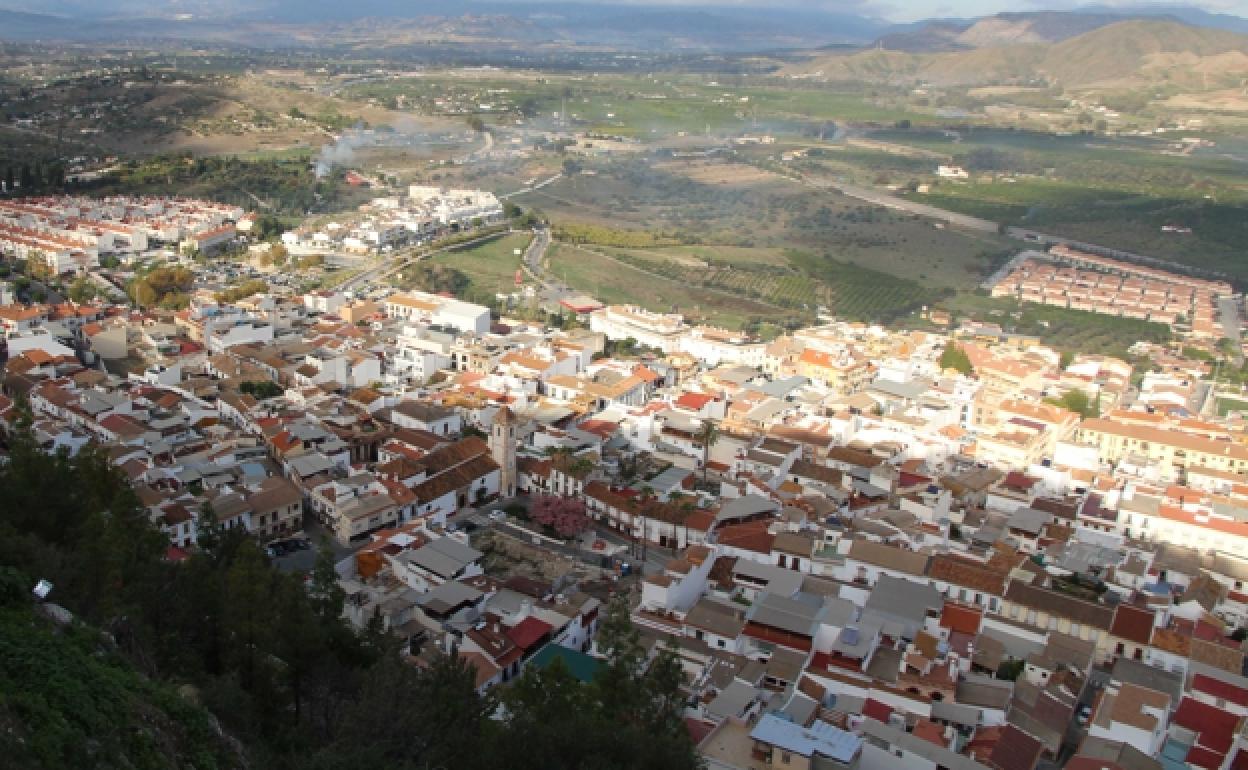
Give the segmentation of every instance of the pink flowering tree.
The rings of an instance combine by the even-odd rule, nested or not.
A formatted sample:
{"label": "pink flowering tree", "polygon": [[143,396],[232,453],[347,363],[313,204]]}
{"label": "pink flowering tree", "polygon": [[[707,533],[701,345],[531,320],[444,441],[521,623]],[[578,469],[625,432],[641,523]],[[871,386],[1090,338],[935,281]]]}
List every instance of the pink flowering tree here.
{"label": "pink flowering tree", "polygon": [[590,522],[584,502],[580,500],[550,495],[544,495],[535,498],[530,505],[529,516],[532,521],[552,530],[559,536],[565,538],[572,538],[589,528]]}

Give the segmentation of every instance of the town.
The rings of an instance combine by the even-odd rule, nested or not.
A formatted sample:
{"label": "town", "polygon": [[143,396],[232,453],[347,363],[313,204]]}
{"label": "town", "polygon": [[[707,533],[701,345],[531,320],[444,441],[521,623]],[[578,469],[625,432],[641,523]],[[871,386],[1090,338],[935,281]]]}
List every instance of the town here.
{"label": "town", "polygon": [[[1063,245],[1020,254],[992,293],[1187,326],[1181,344],[1136,343],[1136,360],[1060,350],[986,322],[950,319],[919,329],[824,318],[767,340],[644,308],[537,290],[543,316],[520,316],[438,292],[388,287],[378,267],[346,284],[303,291],[283,271],[249,272],[260,285],[231,295],[214,252],[256,262],[265,251],[245,242],[256,217],[240,209],[190,199],[50,197],[0,202],[0,251],[44,278],[93,281],[94,299],[37,302],[6,284],[0,313],[7,349],[0,417],[10,435],[25,421],[39,447],[68,457],[97,446],[130,484],[175,564],[189,558],[207,524],[255,538],[278,570],[310,577],[318,555],[330,553],[347,620],[359,630],[382,628],[414,668],[451,654],[473,669],[479,693],[509,687],[526,670],[560,665],[588,682],[604,664],[597,637],[610,604],[624,600],[649,660],[670,649],[680,665],[683,722],[706,767],[963,768],[1234,768],[1248,761],[1248,590],[1248,406],[1238,385],[1219,382],[1210,344],[1223,337],[1224,305],[1242,302],[1229,285],[1087,254]],[[406,196],[378,199],[356,220],[288,231],[278,242],[291,251],[377,257],[505,224],[503,207],[492,193],[413,186]],[[184,269],[177,306],[127,300],[128,280]]]}

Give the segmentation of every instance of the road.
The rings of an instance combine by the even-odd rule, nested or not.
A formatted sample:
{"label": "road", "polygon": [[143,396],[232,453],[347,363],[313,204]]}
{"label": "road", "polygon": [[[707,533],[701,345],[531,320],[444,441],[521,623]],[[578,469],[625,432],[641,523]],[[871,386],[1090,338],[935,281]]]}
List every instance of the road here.
{"label": "road", "polygon": [[1001,231],[999,223],[954,212],[914,201],[875,189],[828,180],[812,180],[803,176],[793,180],[809,187],[820,190],[832,190],[853,198],[879,206],[922,216],[966,229],[995,234]]}
{"label": "road", "polygon": [[570,288],[557,281],[547,279],[543,264],[545,255],[551,244],[551,237],[548,228],[540,228],[535,230],[535,236],[525,253],[522,267],[527,276],[540,286],[540,299],[544,302],[558,303],[575,294]]}
{"label": "road", "polygon": [[539,190],[553,183],[563,177],[562,173],[557,173],[552,176],[527,187],[512,192],[497,196],[501,200],[505,200]]}

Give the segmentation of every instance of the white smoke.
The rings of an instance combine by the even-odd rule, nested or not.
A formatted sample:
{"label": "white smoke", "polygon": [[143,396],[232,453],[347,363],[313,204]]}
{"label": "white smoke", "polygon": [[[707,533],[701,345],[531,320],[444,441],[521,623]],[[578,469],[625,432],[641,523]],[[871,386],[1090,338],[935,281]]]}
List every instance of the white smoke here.
{"label": "white smoke", "polygon": [[351,165],[354,161],[356,148],[371,143],[372,132],[363,128],[362,124],[358,124],[346,131],[333,142],[322,146],[321,150],[315,162],[315,174],[318,179],[322,178],[329,174],[335,165],[342,166]]}

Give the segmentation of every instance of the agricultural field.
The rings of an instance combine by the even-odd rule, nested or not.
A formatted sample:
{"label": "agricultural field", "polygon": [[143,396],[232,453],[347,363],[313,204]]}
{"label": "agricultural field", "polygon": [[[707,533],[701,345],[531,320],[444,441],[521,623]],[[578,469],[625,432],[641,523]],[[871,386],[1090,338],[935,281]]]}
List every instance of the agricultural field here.
{"label": "agricultural field", "polygon": [[1128,349],[1137,341],[1168,343],[1173,336],[1170,327],[1163,324],[1077,310],[992,298],[980,293],[964,292],[939,302],[935,306],[948,310],[956,317],[969,317],[999,324],[1008,332],[1036,336],[1045,344],[1062,351],[1109,355],[1130,360]]}
{"label": "agricultural field", "polygon": [[[898,321],[959,290],[970,290],[1015,248],[1001,236],[938,227],[919,217],[862,203],[830,190],[814,190],[785,177],[751,165],[724,161],[660,159],[652,163],[634,159],[593,164],[587,173],[573,175],[522,199],[552,222],[556,239],[613,262],[612,269],[633,268],[687,287],[712,290],[759,303],[759,312],[734,313],[737,318],[761,315],[763,319],[813,318],[819,309],[848,318],[884,322]],[[572,271],[567,282],[608,302],[611,282]],[[642,297],[641,304],[662,311],[668,304],[688,305],[687,300],[658,303]]]}
{"label": "agricultural field", "polygon": [[[1060,136],[1035,132],[967,128],[941,131],[887,129],[870,132],[871,139],[948,155],[950,162],[964,165],[973,177],[968,181],[936,180],[932,160],[928,169],[906,168],[905,160],[877,151],[868,159],[855,160],[845,153],[828,152],[813,160],[858,167],[860,176],[874,174],[874,183],[895,182],[915,201],[982,218],[1167,259],[1223,273],[1239,281],[1248,280],[1248,267],[1242,260],[1242,244],[1248,236],[1248,159],[1233,140],[1217,138],[1217,146],[1180,151],[1175,141],[1151,137]],[[1191,233],[1162,232],[1166,225],[1191,229]],[[918,182],[932,185],[928,193],[913,192]]]}
{"label": "agricultural field", "polygon": [[948,294],[895,276],[808,252],[787,250],[777,254],[772,250],[735,250],[720,257],[712,247],[700,249],[705,258],[686,256],[673,250],[609,249],[605,252],[628,264],[691,286],[714,288],[802,313],[809,314],[821,307],[841,317],[858,320],[891,321],[897,320]]}
{"label": "agricultural field", "polygon": [[774,326],[807,322],[810,316],[726,291],[691,285],[676,279],[616,259],[594,248],[560,243],[552,246],[549,256],[549,275],[579,290],[587,291],[606,304],[635,304],[656,310],[681,312],[692,321],[709,323],[735,329],[749,328],[758,329],[768,322]]}
{"label": "agricultural field", "polygon": [[762,86],[735,76],[718,77],[668,74],[649,76],[476,73],[456,70],[415,77],[403,77],[357,84],[344,89],[340,95],[381,108],[416,111],[428,115],[455,116],[479,115],[488,123],[514,124],[516,120],[645,140],[661,140],[680,134],[715,135],[747,133],[812,134],[834,121],[890,123],[902,120],[917,122],[933,120],[933,114],[913,108],[906,90],[885,88],[863,89],[850,85],[813,87],[788,81],[774,81]]}

